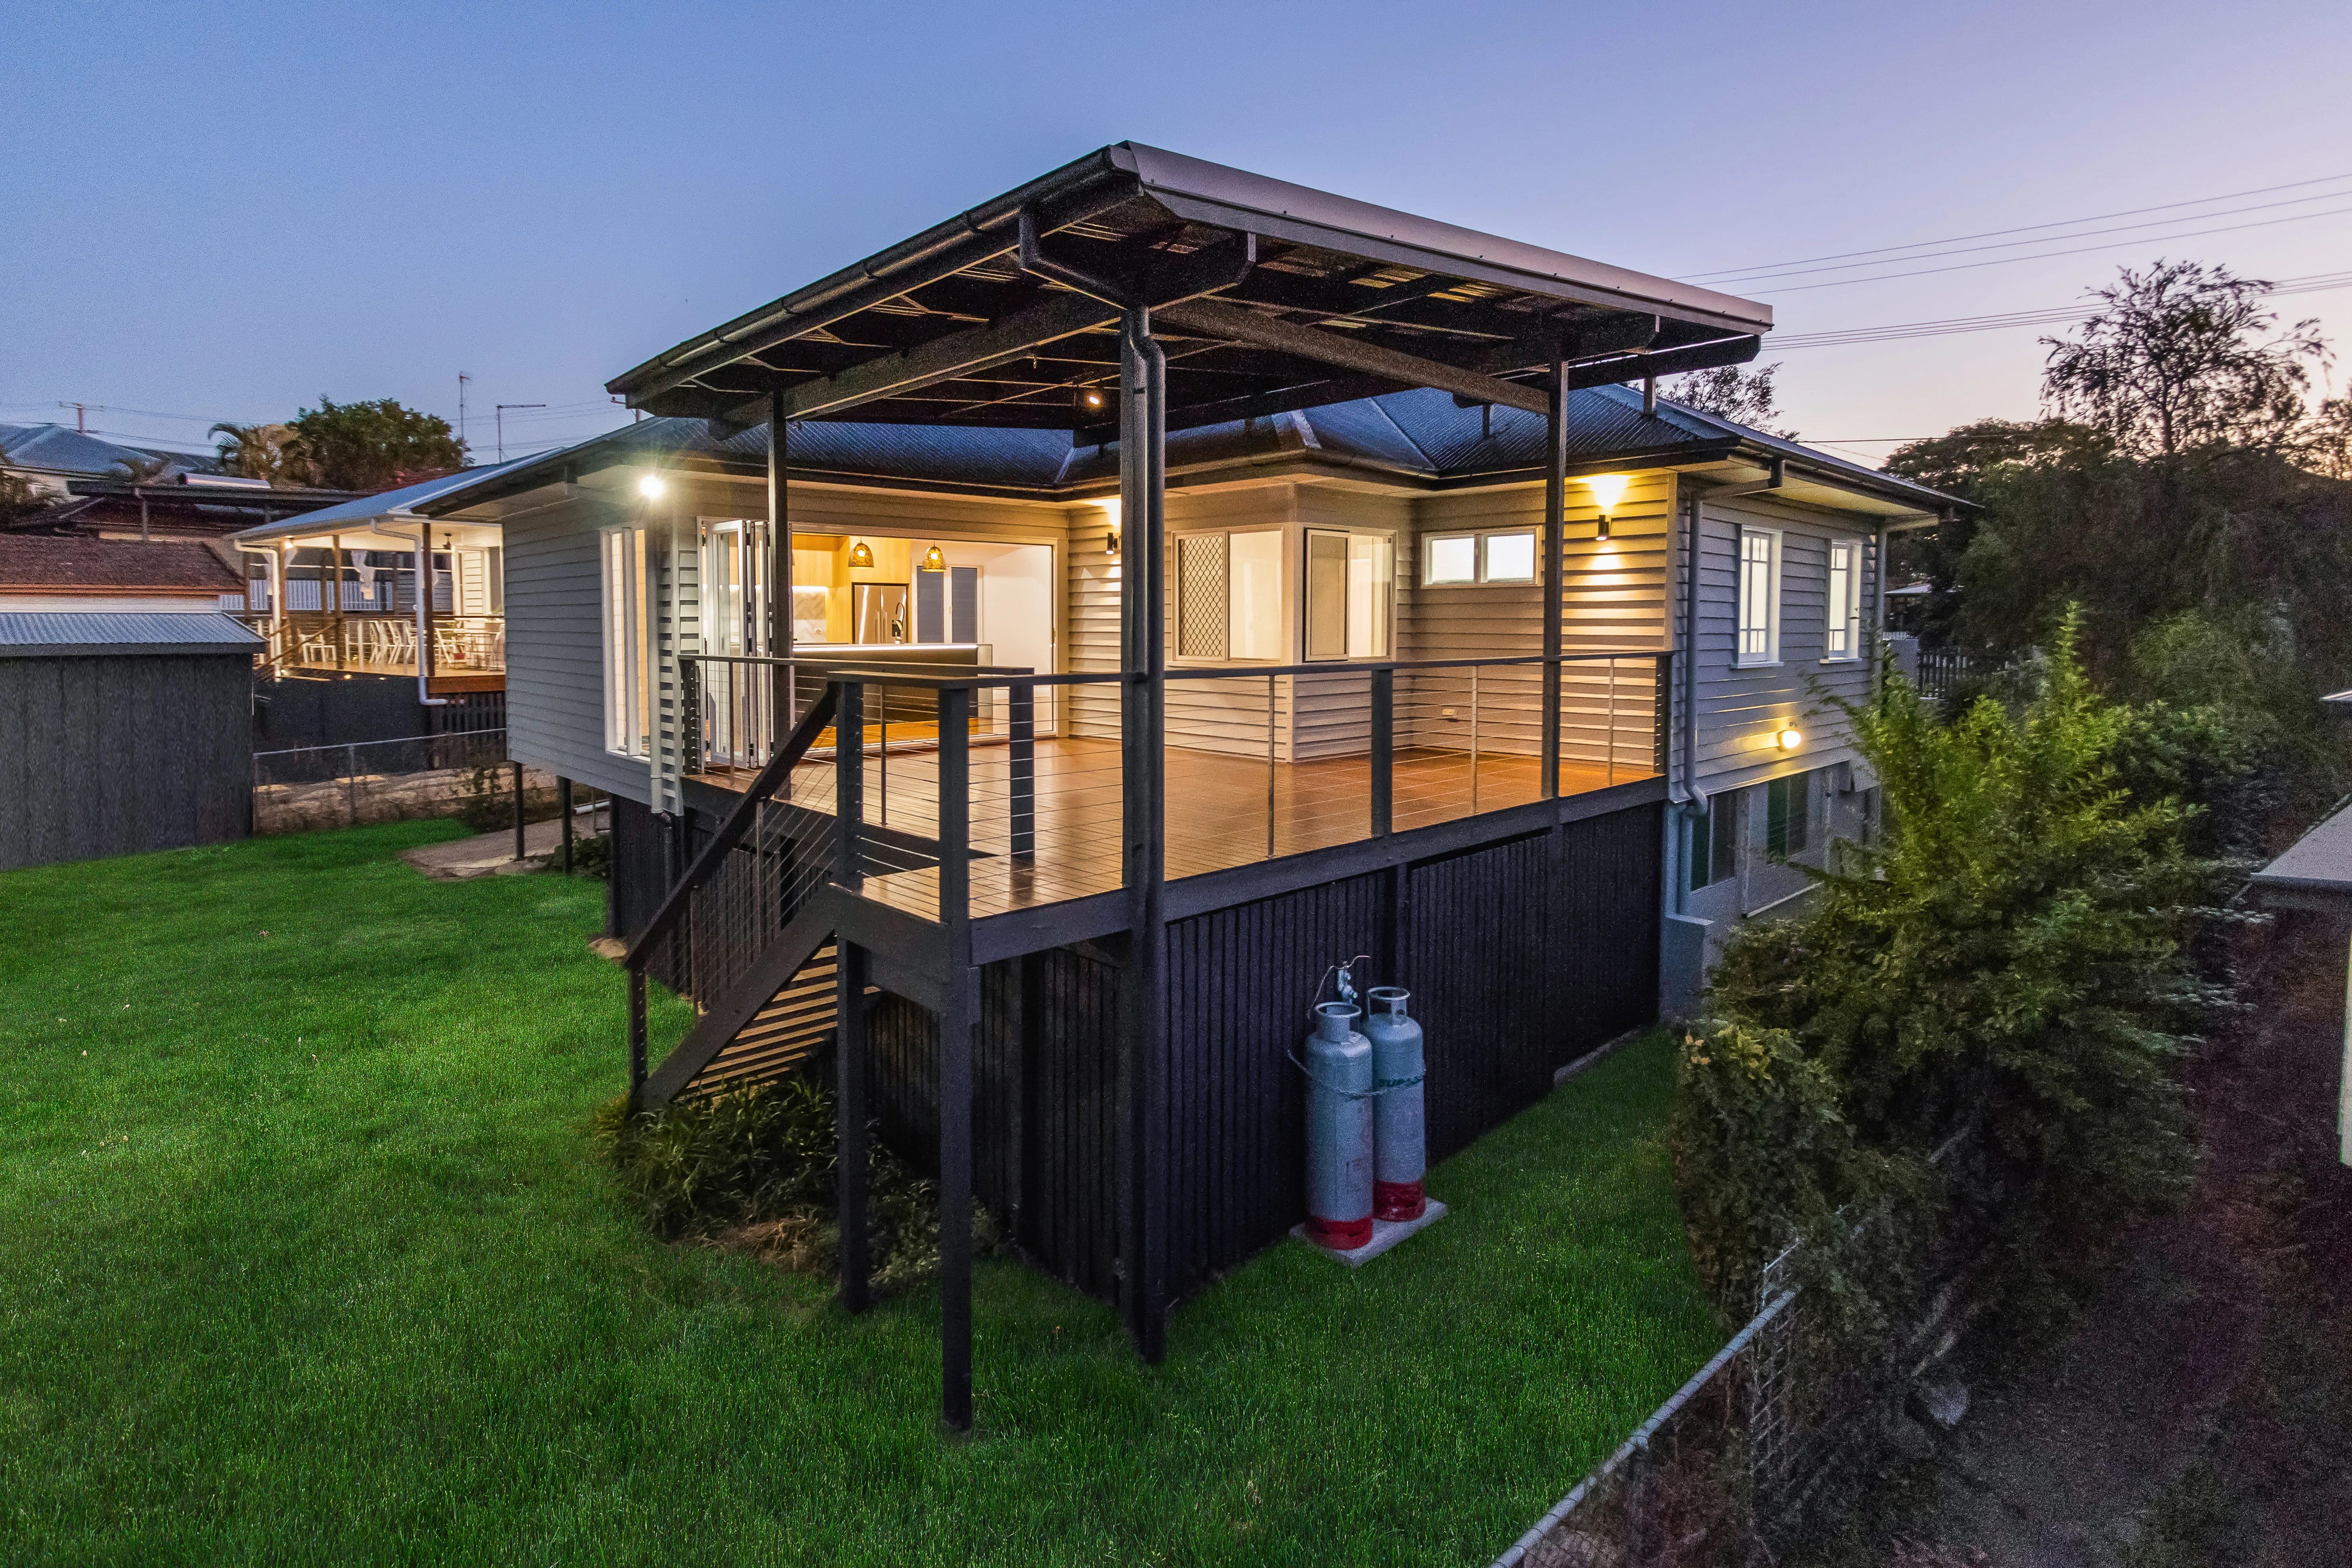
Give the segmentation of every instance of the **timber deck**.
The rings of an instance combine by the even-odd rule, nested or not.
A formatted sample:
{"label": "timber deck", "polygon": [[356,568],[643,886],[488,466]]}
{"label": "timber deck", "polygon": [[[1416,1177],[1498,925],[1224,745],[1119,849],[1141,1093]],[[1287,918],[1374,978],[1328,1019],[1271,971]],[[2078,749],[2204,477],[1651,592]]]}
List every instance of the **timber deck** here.
{"label": "timber deck", "polygon": [[[978,919],[1091,897],[1120,888],[1122,812],[1118,742],[1102,739],[1040,737],[1034,743],[1034,853],[1012,855],[1012,752],[1009,745],[976,737],[969,754],[971,807],[971,914]],[[1166,750],[1166,875],[1171,881],[1362,841],[1370,837],[1370,763],[1366,754],[1271,764],[1265,757],[1171,747]],[[1539,768],[1533,756],[1400,748],[1393,762],[1391,826],[1398,833],[1533,804],[1540,798]],[[869,743],[864,761],[865,821],[871,828],[936,844],[940,828],[936,742],[931,734],[894,735],[887,751]],[[862,896],[927,921],[939,915],[939,870],[930,865],[866,875]],[[1570,796],[1656,776],[1650,766],[1562,763],[1559,794]],[[789,798],[796,805],[830,815],[835,798],[836,761],[814,753],[794,771]],[[716,770],[695,775],[700,783],[735,792],[749,786],[752,772]]]}

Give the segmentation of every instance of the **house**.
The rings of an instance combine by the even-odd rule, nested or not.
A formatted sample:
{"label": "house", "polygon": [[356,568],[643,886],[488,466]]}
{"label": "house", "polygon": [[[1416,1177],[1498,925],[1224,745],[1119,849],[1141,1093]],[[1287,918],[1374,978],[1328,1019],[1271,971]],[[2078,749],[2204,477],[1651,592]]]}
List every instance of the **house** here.
{"label": "house", "polygon": [[0,424],[0,472],[26,479],[36,491],[59,500],[66,497],[73,480],[94,479],[171,478],[184,473],[215,474],[218,462],[210,455],[124,445],[51,423],[27,425]]}
{"label": "house", "polygon": [[0,531],[0,611],[126,613],[162,611],[242,613],[246,603],[244,580],[240,570],[206,543],[184,541],[139,542],[90,535]]}
{"label": "house", "polygon": [[[1657,398],[1658,376],[1752,359],[1771,316],[1755,303],[1136,145],[1106,148],[665,353],[609,384],[654,419],[414,503],[436,526],[497,525],[505,548],[509,754],[614,795],[614,930],[630,938],[631,1091],[645,1104],[829,1058],[841,1104],[845,1215],[858,1215],[866,1120],[941,1181],[945,1415],[970,1421],[969,1194],[989,1202],[1038,1265],[1120,1305],[1142,1354],[1158,1359],[1171,1306],[1282,1234],[1301,1215],[1304,1083],[1289,1058],[1336,966],[1409,988],[1428,1036],[1431,1157],[1441,1159],[1549,1090],[1559,1070],[1692,991],[1723,924],[1801,890],[1801,862],[1873,809],[1833,700],[1872,689],[1885,531],[1937,516],[1937,493]],[[700,1017],[675,1047],[644,1038],[647,974],[694,998]],[[864,1236],[844,1227],[844,1300],[864,1302]]]}
{"label": "house", "polygon": [[[433,523],[415,509],[434,498],[494,480],[499,468],[465,470],[372,495],[353,497],[235,532],[227,541],[248,563],[255,619],[268,639],[269,664],[279,672],[299,675],[394,677],[415,680],[420,701],[503,690],[505,665],[504,574],[500,531],[495,524]],[[430,574],[430,593],[416,589],[421,571]]]}

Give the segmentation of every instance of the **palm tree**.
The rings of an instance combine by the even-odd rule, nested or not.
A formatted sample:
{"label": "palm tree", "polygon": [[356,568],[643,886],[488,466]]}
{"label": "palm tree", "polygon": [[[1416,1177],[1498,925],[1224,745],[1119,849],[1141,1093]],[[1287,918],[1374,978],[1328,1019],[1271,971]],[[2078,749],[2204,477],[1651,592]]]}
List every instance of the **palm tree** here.
{"label": "palm tree", "polygon": [[226,471],[242,477],[264,479],[276,487],[304,483],[307,476],[293,430],[282,422],[243,426],[224,422],[214,425],[208,434],[220,437],[217,452]]}

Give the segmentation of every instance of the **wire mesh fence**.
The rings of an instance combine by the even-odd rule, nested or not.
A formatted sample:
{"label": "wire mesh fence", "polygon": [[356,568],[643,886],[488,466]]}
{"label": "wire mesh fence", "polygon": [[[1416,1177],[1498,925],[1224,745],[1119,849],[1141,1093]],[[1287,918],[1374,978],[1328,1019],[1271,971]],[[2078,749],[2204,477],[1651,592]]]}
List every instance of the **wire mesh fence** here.
{"label": "wire mesh fence", "polygon": [[[256,834],[269,835],[370,823],[457,816],[484,832],[512,821],[515,784],[505,750],[505,731],[500,729],[258,752],[254,754],[254,815]],[[539,817],[555,809],[556,782],[551,774],[526,768],[523,784],[526,816]]]}

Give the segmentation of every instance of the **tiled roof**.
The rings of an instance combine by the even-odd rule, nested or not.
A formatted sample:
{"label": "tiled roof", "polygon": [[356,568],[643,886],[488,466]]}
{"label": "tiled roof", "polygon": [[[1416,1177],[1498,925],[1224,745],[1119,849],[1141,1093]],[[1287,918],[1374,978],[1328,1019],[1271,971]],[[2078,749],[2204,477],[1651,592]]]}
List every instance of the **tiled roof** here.
{"label": "tiled roof", "polygon": [[244,579],[207,544],[189,542],[136,542],[75,535],[0,534],[0,589],[177,589],[225,593],[243,590]]}

